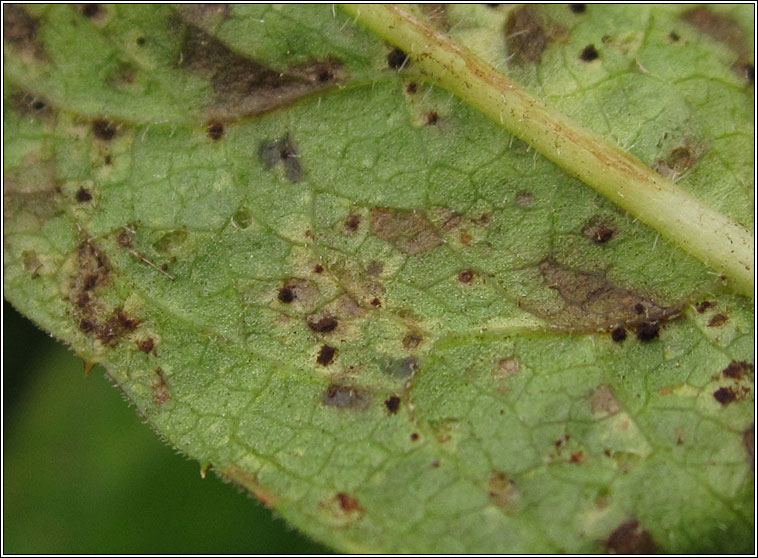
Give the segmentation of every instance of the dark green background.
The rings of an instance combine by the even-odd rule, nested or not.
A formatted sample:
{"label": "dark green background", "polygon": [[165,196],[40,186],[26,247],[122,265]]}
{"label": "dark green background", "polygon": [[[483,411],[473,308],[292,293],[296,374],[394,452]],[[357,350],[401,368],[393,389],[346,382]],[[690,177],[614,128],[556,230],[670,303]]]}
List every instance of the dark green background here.
{"label": "dark green background", "polygon": [[147,426],[97,366],[88,377],[84,377],[82,361],[68,348],[46,335],[4,302],[4,534],[4,553],[124,554],[259,553],[325,553],[329,551],[287,527],[260,504],[210,473],[202,480],[198,463],[176,453]]}

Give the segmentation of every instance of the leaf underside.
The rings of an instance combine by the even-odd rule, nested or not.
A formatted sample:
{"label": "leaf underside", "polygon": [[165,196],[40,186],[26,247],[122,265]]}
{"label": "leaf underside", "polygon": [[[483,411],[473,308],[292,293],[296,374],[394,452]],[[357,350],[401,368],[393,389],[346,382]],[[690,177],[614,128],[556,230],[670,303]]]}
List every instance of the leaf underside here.
{"label": "leaf underside", "polygon": [[[257,496],[298,528],[344,552],[750,552],[753,529],[753,310],[748,299],[728,293],[718,276],[446,92],[428,86],[406,58],[329,6],[5,6],[4,153],[5,297],[88,361],[102,363],[144,416],[174,446]],[[461,7],[419,7],[420,14],[577,121],[612,139],[728,217],[753,227],[752,7],[617,6]]]}

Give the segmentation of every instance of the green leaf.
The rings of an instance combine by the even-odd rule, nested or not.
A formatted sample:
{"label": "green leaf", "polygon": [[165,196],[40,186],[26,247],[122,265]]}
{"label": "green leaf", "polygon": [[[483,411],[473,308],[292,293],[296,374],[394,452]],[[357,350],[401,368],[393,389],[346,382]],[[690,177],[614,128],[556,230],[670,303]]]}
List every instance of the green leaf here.
{"label": "green leaf", "polygon": [[[540,155],[473,107],[431,84],[422,60],[407,57],[331,6],[31,6],[5,5],[5,295],[15,306],[90,362],[102,363],[148,421],[177,448],[252,493],[299,529],[343,552],[605,552],[740,553],[751,549],[753,528],[753,306],[704,264]],[[609,6],[469,7],[417,8],[419,16],[517,81],[535,96],[672,180],[702,204],[753,233],[752,7]]]}

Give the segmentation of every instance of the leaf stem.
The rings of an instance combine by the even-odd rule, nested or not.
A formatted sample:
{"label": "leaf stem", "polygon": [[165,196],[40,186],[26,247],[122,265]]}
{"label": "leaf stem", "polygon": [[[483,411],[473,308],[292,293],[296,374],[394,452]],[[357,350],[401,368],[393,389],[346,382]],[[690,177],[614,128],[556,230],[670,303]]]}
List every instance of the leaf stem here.
{"label": "leaf stem", "polygon": [[534,97],[522,87],[446,36],[396,5],[341,5],[367,27],[406,52],[419,70],[433,83],[453,93],[485,114],[575,177],[584,182],[712,268],[725,275],[736,291],[754,297],[753,259],[754,255],[754,238],[747,228],[712,209],[668,179],[655,172],[640,161],[594,132],[586,129]]}

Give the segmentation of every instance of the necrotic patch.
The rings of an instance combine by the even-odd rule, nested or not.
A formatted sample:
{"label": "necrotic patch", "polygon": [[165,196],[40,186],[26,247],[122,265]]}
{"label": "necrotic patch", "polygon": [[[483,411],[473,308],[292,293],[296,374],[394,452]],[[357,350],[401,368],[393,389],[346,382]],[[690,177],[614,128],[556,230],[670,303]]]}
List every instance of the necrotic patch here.
{"label": "necrotic patch", "polygon": [[345,80],[348,75],[341,62],[331,58],[281,70],[270,68],[250,58],[237,53],[222,42],[194,24],[185,21],[179,24],[179,31],[183,36],[183,44],[177,65],[210,79],[216,97],[205,107],[207,115],[214,120],[227,121],[260,114],[289,104],[305,96],[328,89]]}
{"label": "necrotic patch", "polygon": [[549,44],[549,38],[534,10],[528,6],[524,6],[511,11],[505,24],[505,39],[507,52],[511,58],[511,63],[518,66],[540,62],[542,54]]}
{"label": "necrotic patch", "polygon": [[369,397],[366,392],[351,386],[332,384],[324,392],[322,399],[324,405],[336,407],[342,409],[350,408],[365,409],[368,405],[369,401]]}
{"label": "necrotic patch", "polygon": [[271,170],[279,164],[283,165],[285,175],[290,182],[299,182],[305,178],[305,172],[300,161],[300,156],[296,145],[288,133],[283,138],[276,140],[264,142],[259,146],[258,155],[259,159],[266,170]]}
{"label": "necrotic patch", "polygon": [[377,237],[393,245],[406,255],[414,255],[428,251],[442,244],[441,239],[432,225],[421,212],[387,208],[374,208],[371,214],[372,227]]}

